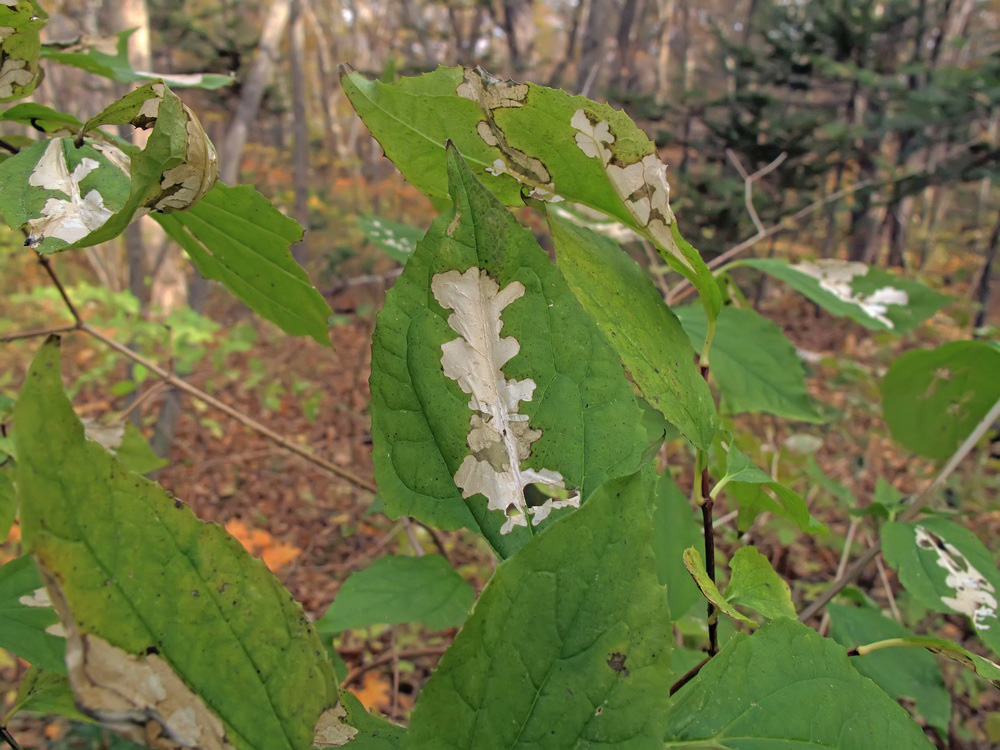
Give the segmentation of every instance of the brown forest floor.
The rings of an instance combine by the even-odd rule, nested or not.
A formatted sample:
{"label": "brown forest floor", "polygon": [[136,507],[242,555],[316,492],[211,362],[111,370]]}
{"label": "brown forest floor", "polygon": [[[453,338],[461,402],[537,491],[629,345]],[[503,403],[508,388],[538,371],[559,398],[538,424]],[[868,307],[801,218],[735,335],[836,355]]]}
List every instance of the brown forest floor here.
{"label": "brown forest floor", "polygon": [[[193,507],[198,517],[223,524],[271,566],[313,618],[321,615],[347,576],[386,552],[413,553],[413,542],[402,525],[379,514],[365,515],[372,496],[277,446],[224,416],[206,411],[186,399],[168,467],[161,472],[158,481]],[[310,340],[286,338],[218,295],[211,315],[219,321],[249,321],[261,332],[251,352],[229,355],[220,371],[207,356],[189,381],[317,453],[365,477],[372,477],[368,408],[369,342],[383,288],[356,286],[329,298],[334,309],[345,313],[332,330],[333,349],[324,349]],[[848,486],[865,504],[880,476],[905,493],[919,491],[929,479],[933,468],[892,445],[878,413],[874,375],[887,362],[886,343],[855,325],[829,317],[799,297],[774,289],[765,299],[764,310],[801,349],[854,360],[860,369],[853,382],[846,381],[838,365],[815,364],[809,384],[815,398],[845,411],[842,422],[805,430],[824,439],[816,458],[825,473]],[[416,627],[404,626],[348,633],[337,647],[351,672],[349,686],[369,706],[402,721],[453,632],[429,633]],[[847,524],[846,512],[818,502],[814,509],[834,532],[827,539],[817,540],[754,526],[751,538],[806,600],[834,577]],[[443,532],[432,536],[417,526],[412,535],[422,550],[444,553],[478,591],[486,581],[493,565],[490,553],[470,532]],[[996,488],[997,464],[972,459],[952,485],[973,487],[978,535],[992,547],[1000,535],[1000,511]],[[981,695],[973,706],[956,691],[957,722],[980,725],[986,712],[1000,711],[998,695]],[[746,417],[739,424],[777,446],[794,431],[794,425],[765,417]],[[259,388],[245,388],[241,383],[254,358],[266,365],[265,383],[283,382],[283,392],[265,406]],[[41,746],[64,731],[64,724],[15,723],[12,728],[27,746]],[[76,402],[97,413],[120,406],[96,388],[86,389]],[[76,340],[66,347],[66,357],[82,368],[94,345]],[[888,601],[874,567],[860,583],[876,600]],[[964,622],[949,618],[944,635],[961,641],[969,635]],[[0,673],[8,701],[19,669],[9,666]],[[735,548],[735,532],[730,525],[719,532],[721,552]],[[318,418],[310,420],[302,404],[312,395]],[[898,595],[899,585],[890,569],[887,582]],[[940,329],[941,340],[955,333]]]}

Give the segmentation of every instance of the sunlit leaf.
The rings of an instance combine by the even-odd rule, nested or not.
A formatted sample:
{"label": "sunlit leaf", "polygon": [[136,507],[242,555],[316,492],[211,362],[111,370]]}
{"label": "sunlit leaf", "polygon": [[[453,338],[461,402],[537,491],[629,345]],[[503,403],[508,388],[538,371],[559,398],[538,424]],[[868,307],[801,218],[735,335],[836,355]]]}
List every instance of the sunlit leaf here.
{"label": "sunlit leaf", "polygon": [[731,604],[755,610],[768,619],[783,617],[794,618],[796,614],[788,583],[778,575],[767,558],[752,545],[738,548],[730,560],[730,581],[724,595]]}

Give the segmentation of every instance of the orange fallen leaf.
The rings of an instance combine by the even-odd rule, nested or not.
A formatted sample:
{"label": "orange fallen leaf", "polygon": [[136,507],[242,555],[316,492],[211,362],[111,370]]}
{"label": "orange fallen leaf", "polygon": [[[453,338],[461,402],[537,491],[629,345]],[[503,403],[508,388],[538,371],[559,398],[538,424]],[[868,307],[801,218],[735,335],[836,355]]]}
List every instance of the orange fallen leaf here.
{"label": "orange fallen leaf", "polygon": [[368,711],[387,704],[390,696],[391,684],[387,678],[373,671],[362,674],[360,687],[351,690]]}
{"label": "orange fallen leaf", "polygon": [[272,572],[276,571],[289,563],[300,555],[302,550],[296,546],[278,541],[266,530],[258,529],[251,529],[240,520],[234,518],[226,522],[225,527],[228,533],[238,540],[250,554],[262,559]]}

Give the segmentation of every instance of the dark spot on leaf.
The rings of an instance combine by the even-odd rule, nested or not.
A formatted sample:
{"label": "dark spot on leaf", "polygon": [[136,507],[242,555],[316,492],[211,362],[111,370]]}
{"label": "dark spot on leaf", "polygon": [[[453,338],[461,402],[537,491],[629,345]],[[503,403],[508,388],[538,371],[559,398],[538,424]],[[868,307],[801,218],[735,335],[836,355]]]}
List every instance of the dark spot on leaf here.
{"label": "dark spot on leaf", "polygon": [[602,706],[598,706],[594,713],[594,717],[599,716],[603,713],[604,707]]}
{"label": "dark spot on leaf", "polygon": [[174,501],[174,508],[179,509],[183,508],[183,504],[180,500],[176,499]]}
{"label": "dark spot on leaf", "polygon": [[607,664],[612,670],[625,676],[629,676],[630,672],[625,665],[626,659],[626,655],[618,652],[614,652],[608,657]]}
{"label": "dark spot on leaf", "polygon": [[145,655],[159,655],[159,650],[154,646],[150,646],[145,649]]}
{"label": "dark spot on leaf", "polygon": [[196,598],[200,597],[200,592],[195,589],[190,591],[191,595]]}

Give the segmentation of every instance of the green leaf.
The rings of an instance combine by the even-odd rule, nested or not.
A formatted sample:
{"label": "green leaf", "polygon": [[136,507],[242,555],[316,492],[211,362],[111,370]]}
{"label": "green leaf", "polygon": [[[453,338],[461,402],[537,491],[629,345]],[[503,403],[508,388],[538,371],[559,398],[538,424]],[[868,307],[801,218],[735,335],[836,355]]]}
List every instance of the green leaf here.
{"label": "green leaf", "polygon": [[332,312],[321,294],[312,286],[306,273],[292,258],[289,247],[301,239],[303,230],[295,221],[285,216],[260,194],[250,187],[231,187],[218,183],[199,203],[189,210],[167,215],[153,215],[170,237],[179,243],[205,277],[222,282],[236,296],[258,314],[274,323],[290,335],[309,335],[321,344],[329,345],[327,320]]}
{"label": "green leaf", "polygon": [[70,42],[52,42],[42,46],[41,57],[67,65],[122,83],[159,79],[176,88],[192,87],[206,89],[215,89],[231,84],[234,79],[228,76],[208,74],[163,74],[135,71],[128,61],[128,39],[137,29],[130,29],[112,36],[95,38],[89,37]]}
{"label": "green leaf", "polygon": [[526,483],[539,482],[586,496],[608,478],[636,470],[646,444],[641,414],[617,356],[574,297],[559,272],[533,238],[474,177],[455,150],[449,152],[455,208],[435,221],[385,300],[373,337],[372,391],[372,431],[376,481],[391,516],[411,515],[440,528],[478,528],[502,558],[511,554],[529,539],[528,516],[536,523],[557,507],[578,504],[573,495],[525,507],[522,490]]}
{"label": "green leaf", "polygon": [[693,579],[705,598],[719,610],[734,619],[753,627],[758,624],[737,610],[719,590],[716,584],[710,577],[700,553],[696,548],[690,547],[683,552],[684,563]]}
{"label": "green leaf", "polygon": [[998,592],[1000,588],[1000,574],[991,553],[976,536],[966,529],[944,519],[931,517],[912,523],[891,522],[884,525],[882,531],[883,551],[888,564],[898,572],[902,584],[922,605],[935,612],[965,614],[983,641],[995,653],[1000,654],[1000,616],[998,612]]}
{"label": "green leaf", "polygon": [[53,337],[40,349],[22,388],[15,411],[18,477],[24,545],[36,559],[67,636],[67,664],[78,705],[90,715],[107,720],[114,717],[127,737],[145,737],[153,721],[197,746],[221,742],[222,733],[236,749],[299,749],[310,745],[318,718],[330,723],[337,699],[332,670],[313,627],[276,578],[218,525],[201,523],[185,505],[152,483],[125,469],[98,444],[85,438],[83,428],[61,388],[58,339]]}
{"label": "green leaf", "polygon": [[[807,392],[803,365],[792,344],[777,325],[765,319],[751,309],[738,309],[727,305],[719,314],[716,331],[710,353],[710,373],[717,381],[721,395],[721,410],[726,413],[770,413],[789,419],[817,423],[824,421]],[[697,306],[685,306],[674,309],[693,345],[697,346],[706,339],[707,326],[704,308]]]}
{"label": "green leaf", "polygon": [[656,569],[659,582],[667,587],[670,612],[674,620],[679,619],[702,599],[700,592],[685,568],[683,554],[685,549],[700,543],[701,537],[700,525],[695,520],[689,500],[677,486],[667,471],[663,471],[657,480],[653,518],[652,542],[656,557]]}
{"label": "green leaf", "polygon": [[130,471],[140,474],[147,474],[169,465],[169,461],[156,455],[138,428],[132,422],[127,422],[124,427],[124,431],[121,442],[114,451],[116,458]]}
{"label": "green leaf", "polygon": [[655,747],[668,701],[672,636],[665,590],[657,583],[650,541],[650,503],[653,492],[653,473],[649,471],[607,482],[578,512],[562,517],[539,534],[515,556],[501,564],[481,596],[475,610],[419,696],[410,729],[410,748],[623,748]]}
{"label": "green leaf", "polygon": [[58,617],[52,608],[37,569],[29,554],[2,565],[0,569],[0,647],[11,651],[32,664],[57,673],[65,674],[65,638],[58,634]]}
{"label": "green leaf", "polygon": [[646,274],[613,240],[561,219],[549,211],[548,218],[560,269],[577,298],[605,334],[640,389],[645,399],[698,448],[708,450],[716,429],[715,408],[711,393],[696,364],[696,354],[676,317],[665,303]]}
{"label": "green leaf", "polygon": [[746,266],[758,269],[785,282],[833,315],[848,317],[871,330],[904,333],[913,329],[951,301],[950,297],[940,294],[917,282],[901,278],[879,268],[861,263],[828,259],[801,262],[793,265],[782,259],[748,259],[735,262],[729,267]]}
{"label": "green leaf", "polygon": [[724,489],[737,500],[739,507],[737,525],[740,532],[745,531],[759,514],[766,511],[789,519],[807,533],[821,533],[826,531],[826,526],[812,517],[806,504],[801,495],[775,480],[754,464],[734,445],[730,445],[727,455],[726,474],[720,479],[711,492],[713,499]]}
{"label": "green leaf", "polygon": [[950,457],[1000,397],[1000,350],[983,341],[960,341],[949,343],[932,350],[910,351],[897,358],[892,364],[881,384],[884,417],[895,440],[913,452],[942,461]]}
{"label": "green leaf", "polygon": [[680,237],[670,205],[666,171],[650,139],[622,112],[598,102],[542,86],[498,80],[481,69],[443,68],[391,84],[368,80],[348,66],[341,67],[341,84],[359,115],[409,182],[433,197],[444,198],[448,183],[441,152],[449,140],[460,150],[479,179],[506,205],[522,205],[523,196],[545,200],[567,199],[610,215],[651,240],[671,266],[690,280],[699,291],[713,319],[721,306],[721,292],[699,253]]}
{"label": "green leaf", "polygon": [[38,60],[41,47],[40,32],[48,17],[33,0],[7,0],[0,4],[0,103],[28,96],[34,91],[41,79]]}
{"label": "green leaf", "polygon": [[358,225],[365,237],[382,251],[401,264],[405,264],[416,249],[416,245],[425,234],[420,228],[371,215],[358,215]]}
{"label": "green leaf", "polygon": [[0,120],[16,122],[36,128],[48,133],[65,130],[67,134],[76,134],[83,125],[83,122],[74,116],[34,102],[28,102],[15,105],[0,113]]}
{"label": "green leaf", "polygon": [[321,619],[315,623],[318,632],[324,634],[381,624],[389,625],[410,622],[421,622],[433,630],[461,626],[475,602],[475,591],[451,567],[446,559],[439,555],[426,555],[421,557],[407,557],[387,556],[380,558],[363,570],[353,573],[341,586],[334,601]]}
{"label": "green leaf", "polygon": [[740,547],[730,560],[731,579],[724,596],[731,604],[753,609],[768,619],[775,619],[780,617],[795,618],[796,612],[791,597],[789,585],[774,570],[769,560],[753,546]]}
{"label": "green leaf", "polygon": [[347,690],[340,690],[342,704],[346,710],[345,723],[359,730],[357,735],[351,740],[348,746],[350,750],[402,750],[406,745],[406,730],[366,711],[357,697]]}
{"label": "green leaf", "polygon": [[42,669],[33,665],[23,675],[18,686],[17,698],[14,704],[4,717],[2,724],[6,726],[14,716],[23,711],[27,711],[40,714],[55,714],[82,721],[89,721],[88,717],[81,713],[74,703],[74,696],[67,677],[63,674]]}
{"label": "green leaf", "polygon": [[[939,666],[931,654],[890,650],[878,650],[862,657],[852,657],[851,664],[863,675],[871,679],[893,698],[913,701],[916,712],[943,737],[947,737],[952,708],[951,697],[944,683]],[[832,618],[831,637],[845,647],[852,648],[887,639],[905,639],[914,637],[912,633],[895,621],[885,617],[876,610],[842,606],[830,603],[826,607]]]}
{"label": "green leaf", "polygon": [[9,458],[5,460],[0,459],[0,540],[6,540],[17,513],[17,500],[15,487],[13,481],[13,463]]}
{"label": "green leaf", "polygon": [[829,750],[926,749],[934,747],[905,711],[870,680],[858,674],[850,665],[843,648],[802,624],[784,618],[765,625],[752,635],[736,634],[715,658],[710,660],[696,677],[676,694],[669,711],[665,748],[716,748],[730,750],[762,750],[766,748],[825,748]]}

